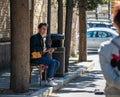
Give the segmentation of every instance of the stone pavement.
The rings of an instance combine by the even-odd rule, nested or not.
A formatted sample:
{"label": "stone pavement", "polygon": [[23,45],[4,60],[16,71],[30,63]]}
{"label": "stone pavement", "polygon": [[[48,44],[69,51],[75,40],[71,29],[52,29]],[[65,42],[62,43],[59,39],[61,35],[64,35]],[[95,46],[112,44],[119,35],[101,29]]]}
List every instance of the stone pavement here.
{"label": "stone pavement", "polygon": [[[69,82],[85,72],[86,71],[87,71],[94,67],[94,62],[90,62],[74,63],[75,62],[71,63],[69,70],[70,68],[70,72],[64,75],[66,76],[62,77],[56,78],[56,83],[57,81],[59,85],[57,87],[51,88],[53,87],[40,86],[39,83],[39,78],[38,71],[35,67],[32,75],[32,82],[30,86],[30,90],[31,88],[32,92],[26,94],[12,95],[0,95],[0,97],[46,97],[52,92],[55,90],[57,90],[65,85]],[[4,88],[8,89],[9,87],[10,79],[10,75],[9,70],[4,70],[6,71],[1,71],[0,74],[0,88]]]}
{"label": "stone pavement", "polygon": [[10,78],[10,72],[9,74],[10,70],[8,69],[4,70],[1,70],[0,73],[0,88],[7,88],[5,89],[9,88]]}
{"label": "stone pavement", "polygon": [[99,60],[98,59],[98,55],[94,55],[90,56],[87,57],[91,57],[93,60],[94,58],[95,63],[95,67],[94,68],[91,72],[87,74],[87,73],[82,77],[78,77],[77,79],[70,82],[70,83],[60,90],[59,90],[53,94],[52,93],[50,97],[84,97],[82,96],[87,97],[105,97],[105,95],[95,95],[94,92],[95,89],[101,89],[103,90],[105,86],[105,81],[103,77],[102,72],[100,68]]}

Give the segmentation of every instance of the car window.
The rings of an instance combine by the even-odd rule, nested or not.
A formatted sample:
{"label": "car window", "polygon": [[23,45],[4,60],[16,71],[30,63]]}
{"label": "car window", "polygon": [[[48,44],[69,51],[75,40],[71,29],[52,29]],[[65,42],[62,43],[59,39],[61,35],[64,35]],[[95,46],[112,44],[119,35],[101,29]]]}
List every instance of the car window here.
{"label": "car window", "polygon": [[97,37],[98,35],[98,38],[104,38],[111,37],[113,36],[109,33],[104,31],[98,31],[97,35],[98,33]]}
{"label": "car window", "polygon": [[94,31],[93,34],[93,38],[96,38],[97,36],[97,31]]}
{"label": "car window", "polygon": [[95,28],[96,27],[106,27],[106,25],[104,24],[96,24]]}
{"label": "car window", "polygon": [[92,38],[93,34],[92,30],[91,32],[90,30],[87,34],[88,39],[89,38]]}
{"label": "car window", "polygon": [[96,38],[97,37],[96,34],[97,36],[97,31],[90,31],[87,33],[87,37],[90,38]]}

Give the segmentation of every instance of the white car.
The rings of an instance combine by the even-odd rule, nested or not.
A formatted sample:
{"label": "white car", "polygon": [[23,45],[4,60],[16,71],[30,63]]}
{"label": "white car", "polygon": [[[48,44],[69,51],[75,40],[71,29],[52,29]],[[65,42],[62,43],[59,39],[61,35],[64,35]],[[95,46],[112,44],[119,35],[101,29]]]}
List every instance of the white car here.
{"label": "white car", "polygon": [[109,28],[91,28],[87,30],[87,45],[88,49],[96,49],[97,50],[99,48],[101,43],[106,41],[110,40],[115,37],[118,36],[118,33],[115,31]]}
{"label": "white car", "polygon": [[118,32],[117,28],[115,27],[111,27],[111,29],[117,32]]}

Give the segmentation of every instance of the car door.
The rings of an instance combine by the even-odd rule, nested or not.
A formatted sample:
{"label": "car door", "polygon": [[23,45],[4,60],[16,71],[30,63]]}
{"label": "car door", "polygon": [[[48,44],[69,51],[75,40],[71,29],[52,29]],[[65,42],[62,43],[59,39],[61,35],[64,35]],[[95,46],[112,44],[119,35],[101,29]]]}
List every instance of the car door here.
{"label": "car door", "polygon": [[97,35],[96,40],[96,47],[99,48],[101,44],[102,43],[111,39],[112,38],[112,34],[106,31],[97,31],[97,33],[96,37]]}
{"label": "car door", "polygon": [[87,45],[88,49],[92,49],[96,48],[96,44],[95,46],[96,42],[96,33],[98,32],[94,31],[88,31],[87,34]]}

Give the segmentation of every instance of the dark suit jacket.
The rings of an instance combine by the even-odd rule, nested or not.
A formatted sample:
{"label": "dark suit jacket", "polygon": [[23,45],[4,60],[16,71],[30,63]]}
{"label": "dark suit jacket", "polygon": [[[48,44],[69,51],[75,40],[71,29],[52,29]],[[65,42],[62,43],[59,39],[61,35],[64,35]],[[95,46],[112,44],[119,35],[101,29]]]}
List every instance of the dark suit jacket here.
{"label": "dark suit jacket", "polygon": [[38,33],[38,34],[33,35],[30,39],[30,54],[33,52],[41,52],[43,56],[43,54],[44,44],[42,36]]}

